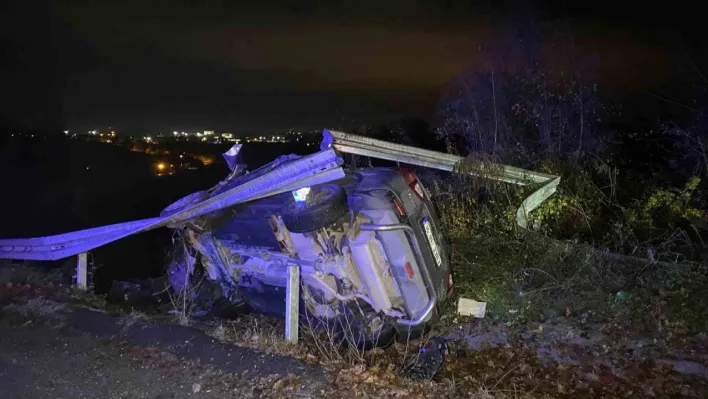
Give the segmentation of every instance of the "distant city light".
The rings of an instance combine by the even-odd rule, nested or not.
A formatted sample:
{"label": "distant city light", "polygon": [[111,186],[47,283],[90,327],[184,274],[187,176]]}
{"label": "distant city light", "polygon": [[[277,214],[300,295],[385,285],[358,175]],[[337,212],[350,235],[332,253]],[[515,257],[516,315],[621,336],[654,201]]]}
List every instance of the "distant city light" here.
{"label": "distant city light", "polygon": [[67,130],[65,130],[63,131],[65,135],[68,135],[69,133],[69,131]]}
{"label": "distant city light", "polygon": [[179,132],[175,131],[173,131],[173,135],[176,136],[180,135],[179,134]]}
{"label": "distant city light", "polygon": [[157,166],[158,170],[163,171],[166,167],[167,166],[163,163],[158,163]]}
{"label": "distant city light", "polygon": [[204,166],[207,166],[213,163],[214,161],[213,157],[207,156],[202,155],[197,158],[202,162]]}

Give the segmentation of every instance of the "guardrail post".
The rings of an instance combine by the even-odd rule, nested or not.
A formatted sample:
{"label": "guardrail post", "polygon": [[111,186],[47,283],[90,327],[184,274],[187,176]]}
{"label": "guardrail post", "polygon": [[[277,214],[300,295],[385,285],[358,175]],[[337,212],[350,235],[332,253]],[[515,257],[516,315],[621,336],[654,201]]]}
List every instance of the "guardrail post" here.
{"label": "guardrail post", "polygon": [[88,282],[87,269],[88,265],[87,260],[87,253],[85,252],[77,255],[76,279],[76,283],[78,288],[84,290],[88,289]]}
{"label": "guardrail post", "polygon": [[285,336],[286,340],[297,345],[298,339],[299,305],[300,273],[299,265],[288,265],[288,278],[286,288],[286,323]]}

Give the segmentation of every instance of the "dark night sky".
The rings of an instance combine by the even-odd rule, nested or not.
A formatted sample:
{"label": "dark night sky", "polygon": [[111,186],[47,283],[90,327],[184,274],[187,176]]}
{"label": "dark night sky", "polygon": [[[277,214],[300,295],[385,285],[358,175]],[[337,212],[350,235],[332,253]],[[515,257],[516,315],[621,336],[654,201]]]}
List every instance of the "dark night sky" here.
{"label": "dark night sky", "polygon": [[[322,127],[334,124],[341,114],[373,121],[395,113],[430,118],[441,91],[449,80],[465,68],[474,68],[485,61],[477,49],[482,38],[493,33],[489,21],[490,10],[501,13],[505,8],[496,2],[421,1],[417,0],[370,1],[261,1],[247,7],[236,1],[28,1],[8,2],[0,7],[2,30],[2,74],[0,78],[4,106],[0,107],[0,126],[23,128],[70,127],[79,130],[112,125],[123,131],[216,129],[232,131],[300,126]],[[587,6],[568,6],[569,1],[542,2],[532,8],[548,17],[567,17],[580,47],[598,56],[600,81],[606,89],[626,92],[648,90],[664,85],[676,73],[671,63],[677,48],[699,53],[702,48],[691,29],[699,29],[698,11],[680,7],[676,1],[653,10],[647,2],[621,8],[618,2],[596,1]]]}

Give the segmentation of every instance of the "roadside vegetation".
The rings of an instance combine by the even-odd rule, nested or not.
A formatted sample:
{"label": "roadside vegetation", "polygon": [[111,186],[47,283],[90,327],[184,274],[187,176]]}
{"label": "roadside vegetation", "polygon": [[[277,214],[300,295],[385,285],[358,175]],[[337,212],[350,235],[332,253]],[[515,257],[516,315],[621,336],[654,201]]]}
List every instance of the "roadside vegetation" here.
{"label": "roadside vegetation", "polygon": [[[513,21],[479,47],[488,60],[486,69],[463,73],[454,80],[439,105],[439,119],[434,128],[403,120],[387,126],[358,128],[357,133],[427,148],[440,148],[462,156],[469,164],[511,165],[562,177],[557,193],[529,215],[529,229],[519,229],[515,219],[517,207],[537,187],[518,187],[485,179],[417,168],[434,200],[450,245],[456,289],[434,334],[445,335],[459,356],[450,355],[440,378],[456,381],[457,389],[483,387],[503,398],[514,387],[514,398],[530,391],[552,395],[594,394],[623,395],[666,395],[699,396],[705,381],[673,386],[654,382],[672,378],[657,363],[692,358],[685,349],[704,340],[708,325],[708,233],[706,193],[708,186],[708,134],[703,89],[695,91],[695,99],[675,113],[676,101],[661,100],[668,112],[645,124],[619,124],[623,109],[605,96],[592,73],[592,58],[575,50],[571,37],[552,25],[542,27],[526,21]],[[546,350],[563,352],[578,347],[595,357],[607,357],[599,363],[553,355],[555,368],[537,362]],[[457,316],[456,307],[459,296],[487,303],[485,320]],[[547,59],[551,47],[563,49],[565,59]],[[706,379],[705,353],[693,364]],[[690,71],[704,87],[705,79],[690,61]],[[492,347],[473,348],[480,340]],[[652,371],[636,373],[636,366]],[[572,336],[583,336],[580,346]],[[368,160],[348,159],[365,165]],[[628,352],[633,362],[624,363]]]}
{"label": "roadside vegetation", "polygon": [[[603,93],[593,69],[593,56],[579,52],[563,24],[545,23],[526,16],[498,24],[494,35],[483,40],[479,51],[486,61],[484,68],[461,73],[450,85],[440,101],[436,125],[417,126],[404,120],[387,126],[359,128],[357,133],[427,148],[440,148],[465,157],[465,163],[489,166],[506,164],[562,177],[557,192],[529,215],[528,231],[516,226],[515,214],[523,199],[536,189],[420,168],[416,170],[434,197],[451,247],[456,281],[455,295],[488,302],[488,317],[506,322],[543,319],[551,316],[593,314],[597,320],[613,320],[634,325],[649,315],[662,323],[678,324],[690,332],[705,331],[708,326],[708,224],[706,218],[706,190],[708,186],[708,121],[701,107],[706,89],[696,90],[689,107],[659,99],[668,112],[647,123],[623,120],[623,108]],[[694,76],[703,88],[704,77],[689,60],[676,67],[692,66],[687,76]]]}
{"label": "roadside vegetation", "polygon": [[[535,320],[555,314],[579,315],[589,313],[602,320],[618,320],[638,327],[648,316],[657,321],[647,328],[660,328],[663,323],[678,324],[690,332],[705,331],[708,324],[707,232],[705,194],[707,175],[705,123],[702,111],[695,108],[680,121],[657,120],[647,131],[614,129],[610,122],[619,115],[619,110],[599,102],[600,89],[586,73],[567,71],[586,71],[589,58],[574,51],[570,37],[523,22],[490,43],[488,71],[461,74],[440,106],[442,122],[435,131],[436,137],[446,143],[448,150],[468,157],[472,162],[504,163],[563,177],[556,193],[529,215],[529,230],[520,230],[514,221],[515,210],[534,187],[517,187],[460,176],[430,174],[428,185],[435,196],[453,252],[458,295],[488,302],[491,317],[501,320]],[[552,46],[566,50],[567,58],[561,64],[548,62],[543,55]]]}

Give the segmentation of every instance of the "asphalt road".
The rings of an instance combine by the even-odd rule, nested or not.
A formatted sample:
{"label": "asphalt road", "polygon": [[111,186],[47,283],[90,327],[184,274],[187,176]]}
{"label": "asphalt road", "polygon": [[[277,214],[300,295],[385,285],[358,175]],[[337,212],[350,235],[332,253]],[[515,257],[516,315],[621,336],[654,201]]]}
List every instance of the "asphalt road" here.
{"label": "asphalt road", "polygon": [[177,325],[138,322],[128,326],[121,324],[121,320],[105,314],[83,308],[76,308],[50,320],[15,313],[0,312],[0,397],[7,399],[34,398],[74,399],[87,398],[147,398],[151,399],[182,398],[317,397],[327,388],[327,374],[318,366],[305,364],[293,358],[270,355],[219,341],[196,329]]}

